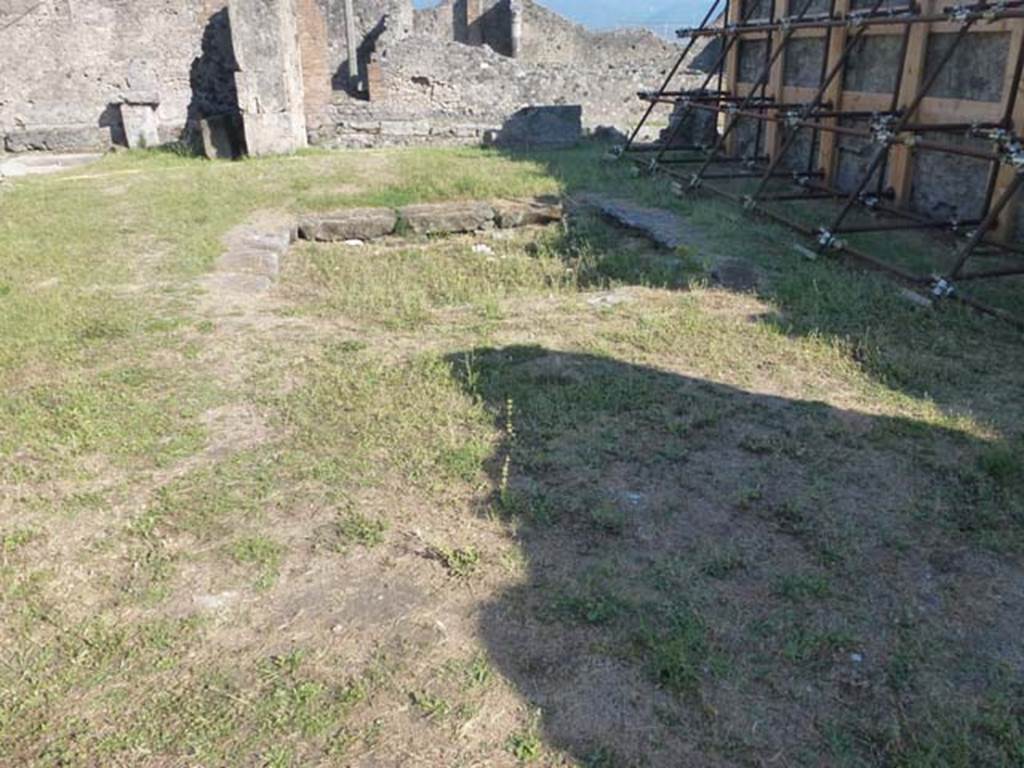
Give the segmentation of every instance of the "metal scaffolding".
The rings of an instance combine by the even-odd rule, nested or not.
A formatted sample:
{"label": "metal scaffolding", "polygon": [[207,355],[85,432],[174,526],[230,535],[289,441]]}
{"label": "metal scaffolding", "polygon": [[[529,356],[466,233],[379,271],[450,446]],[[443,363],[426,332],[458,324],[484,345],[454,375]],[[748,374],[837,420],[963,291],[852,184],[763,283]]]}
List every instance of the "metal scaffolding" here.
{"label": "metal scaffolding", "polygon": [[[1024,145],[1017,132],[1024,129],[1024,100],[1018,98],[1024,70],[1024,0],[940,7],[939,0],[893,5],[894,0],[873,0],[859,8],[844,0],[716,0],[698,27],[677,32],[687,42],[659,90],[639,94],[647,110],[619,154],[636,162],[641,169],[673,178],[678,194],[706,190],[784,224],[813,239],[819,253],[842,252],[928,292],[935,299],[956,299],[1024,327],[1024,320],[968,296],[964,283],[1024,275],[1024,249],[1013,242],[1018,193],[1024,182]],[[970,159],[989,165],[980,214],[971,219],[929,217],[910,204],[914,160],[927,151]],[[931,92],[971,35],[987,31],[1006,32],[1009,38],[1005,72],[992,73],[1002,85],[998,103],[932,97]],[[938,271],[922,274],[850,244],[850,236],[899,230],[945,231],[953,236],[951,257]],[[898,35],[897,65],[891,93],[862,93],[844,86],[854,53],[867,36]],[[794,87],[785,82],[784,61],[794,39],[820,39],[823,50],[816,87]],[[676,81],[701,41],[718,41],[703,52],[714,54],[698,88],[678,89]],[[860,141],[870,152],[852,178],[839,179],[839,146],[843,139]],[[639,138],[660,104],[672,107],[672,120],[656,142],[642,144]],[[741,72],[740,48],[749,41],[758,42],[756,69]],[[810,140],[806,159],[793,157],[802,138]],[[928,46],[930,33],[945,35],[944,46]],[[742,126],[755,133],[744,142],[737,140]],[[823,215],[817,226],[798,220]],[[996,253],[999,264],[980,264]],[[853,223],[854,211],[870,213]],[[793,205],[807,204],[794,216]],[[835,203],[822,215],[823,203]]]}

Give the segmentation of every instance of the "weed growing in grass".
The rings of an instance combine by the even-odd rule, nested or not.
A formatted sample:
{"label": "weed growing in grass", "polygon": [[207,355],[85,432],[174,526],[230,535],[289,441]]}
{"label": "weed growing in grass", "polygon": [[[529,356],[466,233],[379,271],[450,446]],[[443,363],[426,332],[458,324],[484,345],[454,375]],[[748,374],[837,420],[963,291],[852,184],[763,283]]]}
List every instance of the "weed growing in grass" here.
{"label": "weed growing in grass", "polygon": [[481,654],[476,654],[466,669],[465,676],[465,687],[470,688],[482,688],[487,686],[491,679],[493,673],[489,662],[485,655]]}
{"label": "weed growing in grass", "polygon": [[259,535],[243,538],[231,545],[230,554],[238,563],[254,565],[259,569],[259,575],[255,584],[257,589],[266,589],[272,586],[277,581],[281,561],[285,550],[283,546],[265,536]]}
{"label": "weed growing in grass", "polygon": [[687,608],[674,609],[662,627],[648,625],[635,636],[634,644],[638,653],[644,660],[649,673],[659,686],[675,694],[692,695],[699,693],[701,681],[709,669],[712,653],[705,624],[701,618]]}
{"label": "weed growing in grass", "polygon": [[540,757],[542,749],[542,742],[538,732],[539,730],[540,713],[536,712],[531,715],[526,728],[511,734],[506,743],[506,750],[519,761],[524,763],[531,762]]}
{"label": "weed growing in grass", "polygon": [[590,751],[584,758],[583,763],[584,768],[617,768],[624,764],[620,757],[610,748],[606,746],[600,746]]}
{"label": "weed growing in grass", "polygon": [[829,579],[824,575],[809,573],[795,573],[781,576],[776,582],[776,592],[785,599],[796,602],[812,599],[827,599],[831,593],[831,585]]}
{"label": "weed growing in grass", "polygon": [[787,623],[786,632],[782,640],[781,654],[786,660],[796,663],[804,663],[808,662],[827,663],[839,653],[857,647],[857,641],[849,632],[829,629],[821,630],[810,627],[798,620]]}
{"label": "weed growing in grass", "polygon": [[600,503],[590,509],[590,519],[595,528],[606,533],[618,536],[623,534],[627,525],[627,518],[625,512],[616,505],[609,503]]}
{"label": "weed growing in grass", "polygon": [[423,691],[410,693],[410,699],[413,705],[429,720],[442,720],[448,717],[453,711],[452,705],[445,699],[439,696],[433,695]]}
{"label": "weed growing in grass", "polygon": [[555,596],[552,602],[553,615],[564,621],[595,626],[609,624],[627,614],[631,609],[629,603],[618,595],[612,585],[596,575],[584,580],[577,591],[569,593],[561,593]]}
{"label": "weed growing in grass", "polygon": [[474,547],[452,549],[441,547],[432,549],[432,554],[444,567],[450,576],[457,579],[464,580],[468,579],[476,573],[481,561],[480,553]]}
{"label": "weed growing in grass", "polygon": [[718,579],[724,579],[746,569],[747,565],[743,552],[738,549],[729,547],[724,547],[706,556],[700,567],[700,572],[711,578]]}
{"label": "weed growing in grass", "polygon": [[318,530],[318,544],[322,544],[332,551],[343,552],[352,546],[360,546],[371,549],[380,545],[385,541],[388,525],[386,521],[370,518],[357,512],[350,512],[341,516],[335,521],[324,529]]}
{"label": "weed growing in grass", "polygon": [[1,534],[0,537],[0,551],[4,556],[5,562],[8,555],[12,555],[20,549],[34,540],[40,535],[38,531],[30,528],[18,528]]}
{"label": "weed growing in grass", "polygon": [[1008,488],[1017,484],[1024,484],[1024,441],[1017,441],[1017,444],[1002,444],[991,447],[984,451],[979,458],[979,466],[984,473],[1002,488]]}

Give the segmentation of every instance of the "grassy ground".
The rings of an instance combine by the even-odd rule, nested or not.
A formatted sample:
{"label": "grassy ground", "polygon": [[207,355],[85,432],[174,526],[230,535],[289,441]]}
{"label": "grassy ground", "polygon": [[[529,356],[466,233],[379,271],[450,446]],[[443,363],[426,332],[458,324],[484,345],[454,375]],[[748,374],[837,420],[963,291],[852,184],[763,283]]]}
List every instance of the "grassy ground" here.
{"label": "grassy ground", "polygon": [[[602,766],[1019,766],[1024,764],[1024,424],[1022,336],[1007,326],[949,306],[928,314],[902,302],[889,282],[795,254],[792,236],[709,200],[682,201],[585,151],[525,157],[453,150],[324,154],[217,165],[158,153],[121,155],[73,174],[0,186],[0,765],[58,766],[559,765]],[[667,254],[584,216],[572,229],[376,244],[371,247],[296,246],[274,291],[243,306],[223,302],[208,278],[228,230],[267,212],[578,191],[606,190],[681,210],[694,228],[694,253]],[[758,295],[709,287],[694,265],[704,255],[738,255],[758,264],[769,278]]]}

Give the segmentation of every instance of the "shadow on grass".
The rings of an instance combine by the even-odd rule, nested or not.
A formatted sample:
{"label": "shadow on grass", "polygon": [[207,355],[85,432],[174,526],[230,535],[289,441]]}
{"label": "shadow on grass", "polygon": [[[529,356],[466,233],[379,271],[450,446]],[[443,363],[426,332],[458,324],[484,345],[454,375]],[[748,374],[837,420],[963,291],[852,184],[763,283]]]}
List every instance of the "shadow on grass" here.
{"label": "shadow on grass", "polygon": [[[534,729],[512,735],[507,749],[525,762],[551,747],[588,766],[863,765],[1016,765],[1024,742],[1024,657],[1019,646],[1024,606],[1020,557],[995,555],[981,546],[987,537],[1024,542],[1020,474],[994,472],[990,450],[961,433],[799,401],[770,397],[611,359],[526,346],[467,350],[448,359],[462,388],[487,407],[505,438],[487,464],[493,490],[483,508],[508,520],[523,554],[523,579],[481,612],[481,632],[493,662],[539,712]],[[970,484],[954,469],[971,467]]]}
{"label": "shadow on grass", "polygon": [[[821,337],[844,348],[854,362],[884,386],[919,397],[932,398],[949,413],[972,412],[993,423],[1010,439],[1023,434],[1015,383],[1005,380],[1003,370],[1024,370],[1024,335],[1008,324],[988,318],[956,304],[943,304],[937,311],[925,311],[901,298],[897,285],[885,277],[828,258],[812,262],[795,250],[793,244],[809,245],[790,230],[744,214],[736,205],[707,196],[676,198],[665,179],[632,178],[628,162],[601,162],[602,147],[598,145],[562,152],[505,153],[512,161],[541,164],[570,197],[581,192],[601,192],[676,211],[700,234],[692,249],[697,257],[739,257],[759,267],[767,277],[756,293],[774,309],[760,319],[789,335]],[[656,287],[686,287],[694,275],[660,275],[620,254],[612,277]],[[934,238],[903,235],[877,238],[866,248],[887,256],[915,258],[936,245]],[[1017,291],[1012,305],[1024,316],[1024,291]],[[614,246],[598,235],[595,247],[608,253]],[[577,241],[595,238],[594,230],[577,233]]]}

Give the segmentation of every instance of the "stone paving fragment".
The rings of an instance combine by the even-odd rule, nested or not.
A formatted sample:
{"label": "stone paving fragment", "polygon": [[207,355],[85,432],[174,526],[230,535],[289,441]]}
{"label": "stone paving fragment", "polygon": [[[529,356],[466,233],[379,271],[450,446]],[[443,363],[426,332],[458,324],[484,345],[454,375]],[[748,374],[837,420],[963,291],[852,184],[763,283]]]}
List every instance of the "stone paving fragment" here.
{"label": "stone paving fragment", "polygon": [[459,201],[442,203],[410,205],[399,209],[399,229],[421,235],[452,234],[471,232],[494,228],[495,210],[489,203],[477,201]]}
{"label": "stone paving fragment", "polygon": [[398,219],[396,212],[388,208],[355,208],[319,215],[312,215],[303,218],[299,225],[299,236],[304,239],[325,242],[341,242],[358,240],[365,241],[389,235],[395,231]]}

